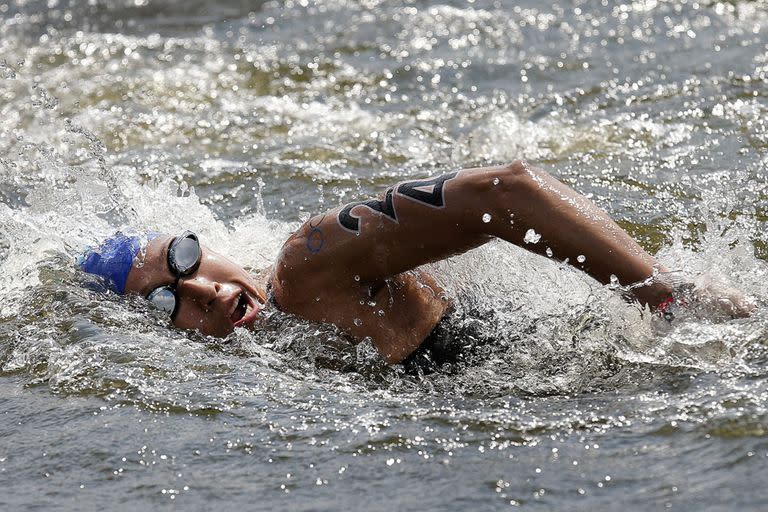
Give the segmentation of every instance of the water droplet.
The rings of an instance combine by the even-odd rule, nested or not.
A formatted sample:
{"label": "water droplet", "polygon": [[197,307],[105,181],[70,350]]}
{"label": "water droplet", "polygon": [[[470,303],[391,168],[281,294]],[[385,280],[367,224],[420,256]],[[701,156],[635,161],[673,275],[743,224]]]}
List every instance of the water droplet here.
{"label": "water droplet", "polygon": [[359,318],[355,318],[353,321],[354,325],[358,326],[362,325],[362,320]]}
{"label": "water droplet", "polygon": [[358,282],[360,281],[360,277],[359,275],[355,275],[354,278],[354,280]]}
{"label": "water droplet", "polygon": [[500,179],[498,177],[493,179],[493,185],[498,185],[500,183]]}
{"label": "water droplet", "polygon": [[551,257],[550,258],[553,256],[553,252],[551,248],[547,247],[545,252],[546,252],[547,257]]}
{"label": "water droplet", "polygon": [[482,217],[482,221],[485,223],[489,223],[491,220],[491,215],[488,213],[484,213]]}
{"label": "water droplet", "polygon": [[377,311],[378,316],[384,316],[385,312],[381,309]]}
{"label": "water droplet", "polygon": [[539,242],[541,238],[540,234],[536,233],[534,229],[528,229],[524,237],[524,242],[526,243],[530,243],[534,244]]}
{"label": "water droplet", "polygon": [[577,262],[582,263],[584,263],[586,261],[586,257],[583,255],[578,255],[577,258]]}
{"label": "water droplet", "polygon": [[612,274],[610,276],[610,281],[611,285],[617,285],[619,284],[619,280],[617,276]]}

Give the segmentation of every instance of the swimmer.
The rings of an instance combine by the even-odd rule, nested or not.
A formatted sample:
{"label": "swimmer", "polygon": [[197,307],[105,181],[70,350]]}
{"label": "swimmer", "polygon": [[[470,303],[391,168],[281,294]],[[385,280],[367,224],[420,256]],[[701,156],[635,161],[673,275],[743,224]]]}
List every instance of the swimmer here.
{"label": "swimmer", "polygon": [[[347,204],[308,219],[284,244],[275,264],[257,277],[205,245],[189,230],[176,236],[149,232],[145,254],[138,259],[139,238],[119,234],[82,256],[80,268],[102,277],[114,292],[140,295],[168,314],[177,328],[196,330],[207,336],[225,337],[239,327],[254,328],[266,304],[311,321],[334,324],[357,342],[369,337],[385,362],[399,364],[414,353],[451,309],[451,302],[436,281],[420,266],[473,249],[497,237],[531,251],[564,260],[604,284],[630,285],[635,299],[653,310],[665,309],[673,298],[673,287],[655,276],[667,270],[592,202],[543,171],[521,160],[506,166],[460,170],[429,179],[404,181],[390,187],[381,198]],[[729,290],[719,301],[732,317],[748,316],[754,307],[736,290]]]}

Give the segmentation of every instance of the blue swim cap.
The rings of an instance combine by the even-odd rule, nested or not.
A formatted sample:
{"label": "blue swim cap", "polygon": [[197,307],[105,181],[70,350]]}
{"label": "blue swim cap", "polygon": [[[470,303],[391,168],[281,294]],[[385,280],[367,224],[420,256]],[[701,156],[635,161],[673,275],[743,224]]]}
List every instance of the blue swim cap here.
{"label": "blue swim cap", "polygon": [[158,236],[157,232],[149,232],[141,236],[132,236],[126,235],[118,231],[115,235],[106,239],[97,247],[90,247],[77,260],[77,264],[85,272],[99,276],[104,280],[109,289],[119,294],[124,294],[126,282],[134,260],[141,246],[141,240],[149,241]]}

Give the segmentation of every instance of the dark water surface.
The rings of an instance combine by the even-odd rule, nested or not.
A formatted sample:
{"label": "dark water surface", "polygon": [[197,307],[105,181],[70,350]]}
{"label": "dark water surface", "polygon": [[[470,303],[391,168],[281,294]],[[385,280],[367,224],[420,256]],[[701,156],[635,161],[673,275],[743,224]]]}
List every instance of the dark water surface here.
{"label": "dark water surface", "polygon": [[[0,510],[210,510],[559,510],[766,510],[768,461],[767,164],[768,4],[748,1],[518,2],[478,0],[469,2],[331,0],[326,2],[0,0]],[[258,332],[237,332],[222,342],[176,331],[140,301],[93,293],[70,259],[82,246],[118,229],[197,230],[202,240],[256,271],[271,263],[284,239],[308,214],[378,193],[395,181],[457,168],[506,162],[525,157],[592,198],[676,274],[704,286],[726,280],[742,289],[761,306],[751,319],[731,320],[710,312],[682,311],[671,325],[650,316],[606,288],[555,262],[498,242],[429,268],[477,320],[472,331],[485,340],[476,361],[420,378],[381,363],[370,343],[353,347],[336,331],[273,312]]]}

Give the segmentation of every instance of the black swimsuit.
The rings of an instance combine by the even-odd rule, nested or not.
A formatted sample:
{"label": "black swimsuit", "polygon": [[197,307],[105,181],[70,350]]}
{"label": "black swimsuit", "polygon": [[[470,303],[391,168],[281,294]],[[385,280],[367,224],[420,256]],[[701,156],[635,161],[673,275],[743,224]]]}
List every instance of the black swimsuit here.
{"label": "black swimsuit", "polygon": [[445,314],[415,351],[402,361],[407,372],[413,374],[423,373],[427,374],[432,373],[442,368],[449,369],[444,365],[453,365],[464,360],[477,340],[473,333],[468,331],[465,320],[465,316],[452,309]]}
{"label": "black swimsuit", "polygon": [[[484,337],[470,314],[457,312],[455,308],[450,308],[438,322],[427,337],[422,342],[417,349],[401,362],[407,373],[415,375],[420,374],[429,374],[441,369],[449,369],[454,365],[465,360],[473,350],[472,349],[485,344],[481,342]],[[267,285],[267,302],[279,310],[281,309],[275,298],[271,286]]]}

